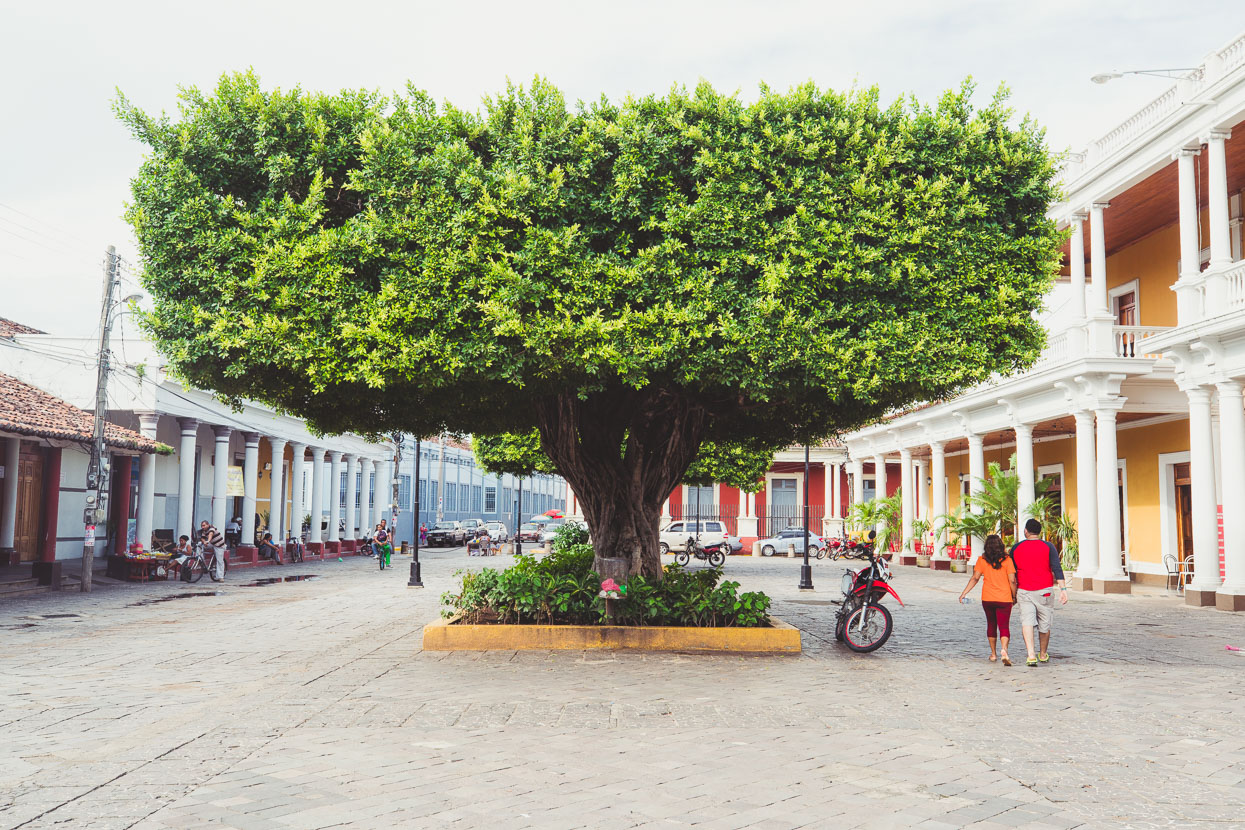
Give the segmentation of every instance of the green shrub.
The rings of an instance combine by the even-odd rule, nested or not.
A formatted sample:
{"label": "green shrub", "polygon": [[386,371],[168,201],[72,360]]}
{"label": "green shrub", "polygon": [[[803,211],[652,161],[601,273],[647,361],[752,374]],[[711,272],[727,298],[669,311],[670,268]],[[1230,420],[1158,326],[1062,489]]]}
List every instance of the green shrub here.
{"label": "green shrub", "polygon": [[587,545],[589,538],[589,532],[578,524],[568,522],[558,528],[555,532],[552,544],[552,551],[556,552],[570,547]]}
{"label": "green shrub", "polygon": [[[443,617],[461,613],[465,622],[596,624],[605,621],[605,603],[597,596],[601,579],[592,569],[593,551],[589,544],[570,544],[542,559],[518,555],[514,566],[505,570],[459,571],[462,580],[460,592],[443,594]],[[637,574],[627,581],[624,597],[618,601],[618,621],[625,625],[712,626],[756,627],[767,624],[771,599],[761,592],[738,593],[739,583],[721,580],[721,568],[688,570],[673,564],[665,567],[663,580],[654,583]]]}

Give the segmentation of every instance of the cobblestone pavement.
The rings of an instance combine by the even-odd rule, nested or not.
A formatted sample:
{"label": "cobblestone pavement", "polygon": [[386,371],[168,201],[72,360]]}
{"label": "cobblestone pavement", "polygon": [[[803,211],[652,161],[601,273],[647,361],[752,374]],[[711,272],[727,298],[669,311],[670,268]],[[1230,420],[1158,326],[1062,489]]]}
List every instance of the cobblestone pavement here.
{"label": "cobblestone pavement", "polygon": [[[367,559],[233,573],[225,585],[176,583],[102,588],[93,594],[47,594],[4,602],[0,614],[0,828],[28,828],[505,828],[1084,827],[1245,827],[1245,657],[1224,647],[1245,644],[1245,617],[1183,606],[1169,596],[1075,597],[1057,616],[1050,665],[1034,669],[987,664],[981,611],[955,602],[963,576],[901,568],[895,584],[908,606],[895,609],[896,633],[875,655],[853,656],[832,641],[832,615],[840,564],[815,562],[816,593],[797,592],[798,561],[733,557],[726,569],[746,587],[771,593],[777,614],[804,630],[801,657],[729,657],[551,652],[424,653],[420,649],[422,624],[434,618],[456,567],[483,564],[457,550],[425,552],[423,590],[406,588],[407,558],[383,574]],[[254,587],[244,580],[315,572],[316,580]],[[1012,657],[1024,657],[1018,629]]]}

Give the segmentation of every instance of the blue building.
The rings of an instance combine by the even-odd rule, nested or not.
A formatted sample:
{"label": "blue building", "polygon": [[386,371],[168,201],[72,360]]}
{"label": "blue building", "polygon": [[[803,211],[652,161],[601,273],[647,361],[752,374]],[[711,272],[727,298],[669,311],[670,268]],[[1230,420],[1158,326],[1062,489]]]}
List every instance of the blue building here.
{"label": "blue building", "polygon": [[419,487],[415,489],[415,438],[409,435],[403,437],[398,475],[398,491],[399,514],[397,540],[411,541],[420,522],[430,527],[438,520],[438,510],[443,520],[454,521],[472,519],[503,521],[512,534],[516,528],[516,516],[524,520],[552,509],[565,511],[567,487],[561,476],[537,474],[522,480],[522,506],[518,504],[519,480],[509,475],[495,476],[478,468],[470,445],[447,437],[443,444],[437,438],[420,442]]}

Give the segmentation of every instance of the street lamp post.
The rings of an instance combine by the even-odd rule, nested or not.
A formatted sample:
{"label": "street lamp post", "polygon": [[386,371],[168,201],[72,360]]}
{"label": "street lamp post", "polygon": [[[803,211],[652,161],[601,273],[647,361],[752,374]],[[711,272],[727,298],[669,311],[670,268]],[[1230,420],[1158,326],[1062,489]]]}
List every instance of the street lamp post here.
{"label": "street lamp post", "polygon": [[807,443],[805,447],[804,470],[803,504],[804,540],[803,563],[801,567],[800,583],[797,587],[801,590],[814,590],[813,586],[810,561],[809,556],[810,538],[809,526],[810,522],[810,514],[808,488],[810,468],[810,449]]}
{"label": "street lamp post", "polygon": [[414,512],[415,516],[413,538],[413,552],[408,587],[424,587],[421,577],[419,557],[420,543],[420,494],[419,489],[421,457],[421,440],[417,437],[415,442],[414,493]]}
{"label": "street lamp post", "polygon": [[522,504],[522,477],[518,477],[518,483],[515,513],[515,532],[514,553],[516,556],[522,554],[521,526]]}

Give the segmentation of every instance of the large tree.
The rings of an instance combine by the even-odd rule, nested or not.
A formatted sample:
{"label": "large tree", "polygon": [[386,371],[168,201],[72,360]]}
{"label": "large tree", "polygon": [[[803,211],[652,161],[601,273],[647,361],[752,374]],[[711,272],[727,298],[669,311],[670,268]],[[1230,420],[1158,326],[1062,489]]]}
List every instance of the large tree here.
{"label": "large tree", "polygon": [[229,398],[255,398],[307,418],[319,430],[433,434],[446,428],[481,435],[538,430],[543,451],[578,493],[600,554],[630,557],[634,570],[660,576],[655,527],[662,503],[706,442],[800,443],[864,424],[913,401],[937,398],[1033,361],[1044,339],[1033,316],[1057,268],[1059,237],[1044,211],[1054,196],[1052,162],[1036,125],[1014,121],[1001,96],[975,110],[968,85],[927,107],[913,102],[880,107],[876,91],[831,92],[809,84],[781,93],[763,87],[753,103],[702,84],[694,90],[569,107],[549,83],[507,89],[475,113],[441,105],[415,89],[396,95],[265,90],[253,75],[226,75],[212,95],[186,89],[177,118],[148,116],[121,97],[117,111],[150,150],[133,183],[132,221],[155,306],[147,324],[176,371],[190,383]]}

